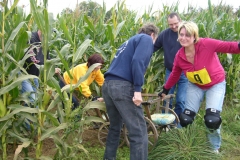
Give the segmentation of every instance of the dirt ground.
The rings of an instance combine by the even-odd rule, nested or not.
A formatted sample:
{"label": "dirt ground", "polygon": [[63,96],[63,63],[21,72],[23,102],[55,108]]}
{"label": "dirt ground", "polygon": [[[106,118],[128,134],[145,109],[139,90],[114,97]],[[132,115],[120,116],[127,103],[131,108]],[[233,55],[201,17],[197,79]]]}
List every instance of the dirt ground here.
{"label": "dirt ground", "polygon": [[[91,128],[89,129],[84,131],[83,136],[83,140],[82,145],[87,144],[88,146],[92,146],[101,145],[99,141],[98,140],[97,133],[98,135],[98,129],[95,129]],[[56,150],[54,142],[52,139],[47,139],[43,141],[43,147],[42,152],[43,156],[53,157],[54,156],[56,151],[55,152],[55,148]],[[11,160],[14,158],[14,154],[17,147],[17,145],[11,144],[9,144],[7,148],[8,159]],[[29,157],[35,158],[35,149],[34,149],[30,147],[28,150]],[[23,159],[24,155],[24,153],[21,153],[18,159],[21,160]],[[1,152],[0,154],[2,154]]]}

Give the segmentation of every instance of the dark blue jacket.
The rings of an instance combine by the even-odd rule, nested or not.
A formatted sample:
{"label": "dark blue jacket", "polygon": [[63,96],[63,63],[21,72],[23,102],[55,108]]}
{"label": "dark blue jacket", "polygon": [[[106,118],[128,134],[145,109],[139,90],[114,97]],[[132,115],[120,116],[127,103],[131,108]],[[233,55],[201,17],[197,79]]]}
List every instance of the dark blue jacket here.
{"label": "dark blue jacket", "polygon": [[137,34],[131,38],[121,45],[116,54],[107,72],[104,74],[105,80],[123,80],[131,82],[134,86],[134,91],[139,92],[141,92],[141,88],[144,82],[144,75],[150,61],[153,51],[153,42],[152,37],[146,34]]}
{"label": "dark blue jacket", "polygon": [[[33,50],[33,51],[35,54],[35,58],[40,61],[39,62],[38,65],[43,65],[44,63],[44,56],[42,50],[40,38],[38,35],[38,32],[32,32],[30,42],[29,40],[29,44],[32,45],[28,48],[30,49],[34,46],[36,47]],[[28,57],[30,58],[27,58],[23,67],[25,68],[28,73],[29,74],[39,76],[39,70],[34,63],[32,59],[32,57]],[[47,59],[50,59],[49,55],[49,51],[47,54]]]}
{"label": "dark blue jacket", "polygon": [[178,50],[182,47],[178,41],[177,42],[178,37],[178,33],[177,32],[173,32],[170,28],[167,29],[162,31],[159,35],[154,45],[154,52],[158,50],[159,49],[163,48],[164,54],[164,64],[167,69],[171,71],[173,66],[173,62],[176,54]]}

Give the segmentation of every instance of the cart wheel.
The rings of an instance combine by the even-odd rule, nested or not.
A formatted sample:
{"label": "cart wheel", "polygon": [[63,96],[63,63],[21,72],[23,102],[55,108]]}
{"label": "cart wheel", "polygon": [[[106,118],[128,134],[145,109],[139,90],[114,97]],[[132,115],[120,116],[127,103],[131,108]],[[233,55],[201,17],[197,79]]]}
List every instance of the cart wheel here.
{"label": "cart wheel", "polygon": [[[156,128],[152,121],[150,120],[146,117],[145,118],[146,124],[147,124],[148,140],[148,151],[151,151],[155,146],[157,142],[158,138],[158,133]],[[128,139],[128,132],[126,127],[124,127],[124,130],[125,140],[128,147],[130,146],[130,143]]]}
{"label": "cart wheel", "polygon": [[[177,115],[174,111],[175,110],[173,110],[170,108],[168,108],[168,112],[167,113],[173,114],[175,117],[175,122],[167,125],[162,125],[164,126],[159,125],[160,131],[161,132],[162,131],[166,132],[174,128],[177,128],[177,126],[180,122],[180,121]],[[160,106],[159,108],[160,110],[164,110],[167,108],[163,106]]]}
{"label": "cart wheel", "polygon": [[[106,141],[109,130],[110,122],[106,122],[106,123],[101,125],[98,132],[98,139],[100,143],[104,146],[106,145]],[[125,141],[124,137],[125,137],[123,134],[123,128],[121,131],[119,146],[117,147],[122,147],[124,145]],[[124,129],[124,124],[123,127]]]}

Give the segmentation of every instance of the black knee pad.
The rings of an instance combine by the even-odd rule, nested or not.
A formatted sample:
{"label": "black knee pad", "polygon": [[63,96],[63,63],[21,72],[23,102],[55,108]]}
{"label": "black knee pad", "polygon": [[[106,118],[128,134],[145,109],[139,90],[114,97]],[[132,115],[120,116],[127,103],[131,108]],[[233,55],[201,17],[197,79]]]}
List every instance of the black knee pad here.
{"label": "black knee pad", "polygon": [[192,124],[193,120],[194,122],[194,118],[196,114],[196,113],[190,110],[186,109],[185,109],[183,113],[181,113],[179,119],[180,119],[180,123],[182,127],[186,127],[188,124]]}
{"label": "black knee pad", "polygon": [[220,114],[220,111],[217,110],[212,108],[208,108],[206,111],[206,115],[204,117],[205,122],[206,126],[210,129],[214,129],[215,130],[219,128],[222,121]]}

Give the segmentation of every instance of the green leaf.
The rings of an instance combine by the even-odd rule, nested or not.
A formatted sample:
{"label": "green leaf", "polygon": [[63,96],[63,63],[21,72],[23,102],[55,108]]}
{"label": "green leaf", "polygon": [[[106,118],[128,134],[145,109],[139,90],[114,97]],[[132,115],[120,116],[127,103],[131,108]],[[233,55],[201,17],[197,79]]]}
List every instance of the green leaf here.
{"label": "green leaf", "polygon": [[54,125],[54,126],[58,126],[59,124],[59,123],[56,117],[53,117],[55,116],[51,113],[47,111],[43,111],[42,113],[48,117]]}
{"label": "green leaf", "polygon": [[83,111],[88,111],[90,109],[97,108],[98,109],[106,112],[106,107],[105,103],[97,101],[92,101],[88,103],[83,109]]}
{"label": "green leaf", "polygon": [[56,133],[60,130],[64,129],[68,127],[67,123],[63,123],[61,124],[57,127],[53,127],[45,131],[42,135],[40,139],[42,141],[47,138],[52,137],[50,136]]}
{"label": "green leaf", "polygon": [[49,111],[55,107],[59,102],[63,102],[62,101],[58,93],[54,96],[54,101],[53,99],[47,109],[47,111]]}
{"label": "green leaf", "polygon": [[46,75],[47,81],[53,78],[53,77],[55,73],[55,65],[58,61],[58,59],[53,59],[49,60],[45,60],[47,61],[44,63],[44,68],[46,71]]}
{"label": "green leaf", "polygon": [[125,21],[123,21],[117,25],[117,28],[114,35],[114,39],[117,37],[125,23]]}
{"label": "green leaf", "polygon": [[22,82],[23,81],[29,79],[39,78],[37,76],[31,75],[25,75],[23,76],[22,76],[16,79],[10,84],[6,86],[1,88],[0,91],[0,95],[2,95],[9,92],[10,91],[21,84]]}
{"label": "green leaf", "polygon": [[12,126],[12,121],[13,120],[9,119],[8,120],[0,122],[0,137],[2,137],[2,133],[8,129],[8,128]]}
{"label": "green leaf", "polygon": [[10,135],[10,136],[15,138],[21,141],[22,142],[29,142],[29,139],[28,138],[24,138],[20,136],[13,132],[11,131],[13,130],[7,130],[7,134]]}
{"label": "green leaf", "polygon": [[37,8],[35,0],[30,0],[31,11],[32,11],[34,17],[34,21],[38,24],[37,25],[41,31],[44,31],[45,27],[46,27],[42,12],[43,11],[39,11],[39,8]]}
{"label": "green leaf", "polygon": [[89,20],[87,15],[84,15],[84,19],[85,21],[88,25],[88,26],[92,32],[96,33],[95,27],[94,27],[93,23]]}
{"label": "green leaf", "polygon": [[47,81],[47,85],[55,89],[56,89],[57,92],[60,96],[61,94],[61,89],[57,80],[53,77],[51,78]]}
{"label": "green leaf", "polygon": [[72,75],[71,75],[69,70],[70,70],[68,66],[68,62],[64,59],[66,58],[62,56],[65,55],[69,52],[69,50],[71,45],[69,44],[64,45],[61,49],[59,53],[59,51],[56,46],[55,49],[60,59],[63,64],[63,65],[66,70],[68,74],[71,79],[73,78]]}
{"label": "green leaf", "polygon": [[72,46],[74,46],[74,44],[71,38],[72,37],[69,32],[67,28],[65,20],[63,16],[60,18],[60,26],[64,33],[64,34]]}
{"label": "green leaf", "polygon": [[26,22],[21,22],[12,32],[6,43],[4,50],[4,53],[6,53],[9,49],[12,43],[12,42],[14,39],[18,34],[20,30],[23,26],[25,23]]}
{"label": "green leaf", "polygon": [[28,39],[28,35],[27,32],[23,32],[19,37],[16,44],[17,46],[16,45],[16,50],[15,50],[16,52],[14,56],[15,60],[17,61],[21,60],[24,55],[24,49],[26,48]]}
{"label": "green leaf", "polygon": [[82,56],[85,52],[87,48],[92,44],[89,44],[93,41],[92,40],[86,39],[77,50],[73,57],[73,62],[77,62],[78,60],[82,58]]}
{"label": "green leaf", "polygon": [[4,18],[6,18],[4,20],[5,22],[5,20],[8,16],[11,12],[12,13],[13,10],[17,5],[19,1],[20,0],[15,0],[11,7],[6,14]]}
{"label": "green leaf", "polygon": [[[42,112],[42,111],[36,108],[24,107],[20,105],[9,105],[11,106],[15,106],[12,108],[15,108],[12,112],[1,118],[0,117],[0,122],[8,120],[14,116],[14,115],[19,113],[21,112],[32,113],[30,114],[34,113],[37,113]],[[9,108],[11,108],[10,106]]]}

